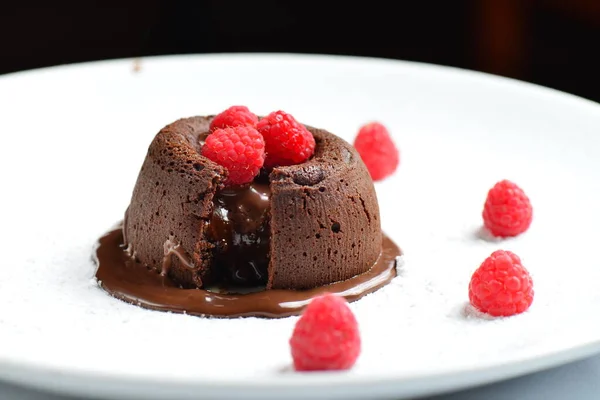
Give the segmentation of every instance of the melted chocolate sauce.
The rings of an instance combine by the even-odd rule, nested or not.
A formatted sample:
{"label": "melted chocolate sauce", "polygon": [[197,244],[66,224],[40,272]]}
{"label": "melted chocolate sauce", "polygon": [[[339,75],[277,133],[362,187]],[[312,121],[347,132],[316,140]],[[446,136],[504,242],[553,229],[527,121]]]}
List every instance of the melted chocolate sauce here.
{"label": "melted chocolate sauce", "polygon": [[223,294],[200,289],[183,289],[178,287],[166,276],[148,269],[131,258],[124,249],[122,229],[120,227],[109,232],[99,240],[95,260],[98,266],[96,276],[101,287],[111,295],[124,301],[149,309],[204,316],[227,317],[257,316],[274,318],[300,314],[313,297],[328,292],[343,296],[349,301],[354,301],[365,295],[373,292],[390,282],[396,275],[397,258],[401,255],[401,251],[388,237],[384,235],[382,251],[378,259],[369,271],[349,279],[317,288],[303,291],[285,290],[266,290],[245,294]]}
{"label": "melted chocolate sauce", "polygon": [[[164,250],[164,255],[160,274],[164,276],[168,275],[169,270],[172,264],[172,256],[175,255],[184,266],[190,269],[194,269],[195,267],[193,263],[185,251],[181,248],[179,243],[175,243],[173,237],[169,237],[163,246]],[[125,239],[125,233],[124,236]]]}
{"label": "melted chocolate sauce", "polygon": [[271,191],[268,183],[253,182],[248,185],[223,189],[215,195],[213,212],[208,230],[208,235],[211,241],[216,245],[213,262],[216,267],[212,270],[217,274],[216,280],[227,285],[231,285],[249,287],[266,285],[268,276],[270,232],[269,217],[270,199]]}

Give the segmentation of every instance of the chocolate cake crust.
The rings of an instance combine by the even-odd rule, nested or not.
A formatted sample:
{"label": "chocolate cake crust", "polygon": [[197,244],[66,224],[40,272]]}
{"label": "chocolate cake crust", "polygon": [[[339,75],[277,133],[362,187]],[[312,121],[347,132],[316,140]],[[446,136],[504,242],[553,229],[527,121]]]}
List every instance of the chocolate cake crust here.
{"label": "chocolate cake crust", "polygon": [[[308,289],[347,279],[369,270],[376,261],[382,249],[382,237],[378,203],[373,183],[367,170],[355,149],[347,142],[327,131],[306,126],[316,139],[315,153],[307,162],[297,165],[274,168],[269,174],[270,188],[270,242],[267,289]],[[208,235],[215,197],[223,187],[227,172],[224,168],[200,155],[200,149],[213,116],[180,119],[161,129],[150,145],[136,182],[123,224],[124,241],[131,255],[150,268],[165,274],[182,287],[203,287],[214,282],[214,258],[215,246]]]}
{"label": "chocolate cake crust", "polygon": [[210,281],[213,245],[206,239],[206,223],[211,216],[214,193],[221,187],[226,173],[225,169],[199,154],[203,134],[207,133],[211,117],[192,117],[178,120],[160,130],[151,143],[135,184],[130,204],[126,212],[123,229],[125,242],[131,254],[142,263],[159,271],[165,270],[172,279],[184,287],[202,287],[205,282]]}
{"label": "chocolate cake crust", "polygon": [[349,143],[325,130],[306,126],[315,138],[316,148],[313,157],[304,164],[275,168],[270,176],[272,194],[271,201],[271,257],[269,271],[269,288],[280,289],[307,289],[350,278],[367,271],[373,264],[381,252],[382,238],[378,203],[372,179],[355,149]]}

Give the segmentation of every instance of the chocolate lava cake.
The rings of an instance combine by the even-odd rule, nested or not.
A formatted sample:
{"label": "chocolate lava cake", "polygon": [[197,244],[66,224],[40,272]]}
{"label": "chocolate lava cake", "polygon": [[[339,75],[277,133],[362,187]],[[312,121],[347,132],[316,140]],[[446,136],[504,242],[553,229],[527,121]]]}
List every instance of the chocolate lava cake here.
{"label": "chocolate lava cake", "polygon": [[372,179],[354,147],[344,140],[325,130],[305,126],[314,136],[316,145],[312,157],[301,164],[263,169],[252,183],[237,187],[226,187],[227,170],[202,155],[200,150],[208,134],[212,116],[181,119],[163,128],[153,139],[138,176],[123,223],[124,244],[129,254],[138,262],[165,275],[182,288],[203,288],[215,285],[263,286],[267,289],[309,289],[348,279],[370,270],[382,252],[382,236],[378,203]]}

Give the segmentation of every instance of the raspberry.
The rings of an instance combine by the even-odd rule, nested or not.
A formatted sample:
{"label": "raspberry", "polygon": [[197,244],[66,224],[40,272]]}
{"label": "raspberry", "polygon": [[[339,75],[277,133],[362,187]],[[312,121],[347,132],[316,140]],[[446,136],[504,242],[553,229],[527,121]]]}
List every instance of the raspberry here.
{"label": "raspberry", "polygon": [[261,135],[253,128],[249,126],[239,126],[230,128],[217,129],[207,137],[204,145],[201,150],[201,154],[211,160],[224,167],[228,170],[228,176],[226,184],[231,185],[237,185],[251,182],[258,173],[263,165],[265,156],[264,151],[264,141]]}
{"label": "raspberry", "polygon": [[482,215],[485,227],[489,230],[492,235],[499,237],[505,237],[516,236],[526,231],[529,227],[532,221],[532,206],[529,199],[522,189],[512,182],[507,180],[502,180],[495,184],[488,192]]}
{"label": "raspberry", "polygon": [[258,121],[258,117],[245,106],[232,106],[224,111],[216,115],[211,122],[209,128],[212,133],[215,129],[248,125],[255,127]]}
{"label": "raspberry", "polygon": [[361,340],[357,322],[345,299],[332,294],[327,294],[314,298],[305,309],[301,317],[296,323],[292,336],[289,342],[295,369],[299,371],[330,370],[339,370],[350,369],[356,361],[361,351]]}
{"label": "raspberry", "polygon": [[378,122],[371,122],[361,127],[354,141],[354,146],[361,157],[374,181],[379,181],[393,174],[398,167],[400,159],[399,152],[386,127],[382,124]]}
{"label": "raspberry", "polygon": [[265,141],[266,149],[266,155],[265,166],[269,167],[291,165],[299,164],[309,159],[313,154],[315,147],[315,141],[311,132],[303,125],[296,121],[293,116],[283,111],[275,111],[260,120],[257,125],[258,131],[262,134]]}
{"label": "raspberry", "polygon": [[526,311],[532,303],[534,295],[532,279],[527,271],[521,264],[520,258],[515,254],[509,251],[497,250],[490,255],[473,274],[469,286],[469,300],[474,307],[483,312],[495,316],[509,316]]}

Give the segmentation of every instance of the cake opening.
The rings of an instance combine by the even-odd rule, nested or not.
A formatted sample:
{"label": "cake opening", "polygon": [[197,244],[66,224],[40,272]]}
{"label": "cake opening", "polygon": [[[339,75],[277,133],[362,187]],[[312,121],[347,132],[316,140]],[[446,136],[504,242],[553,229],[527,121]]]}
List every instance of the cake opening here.
{"label": "cake opening", "polygon": [[248,185],[224,188],[215,195],[213,211],[207,233],[215,246],[213,264],[213,275],[216,282],[228,286],[249,287],[266,286],[268,278],[268,273],[270,238],[270,202],[271,192],[268,180],[260,177]]}

